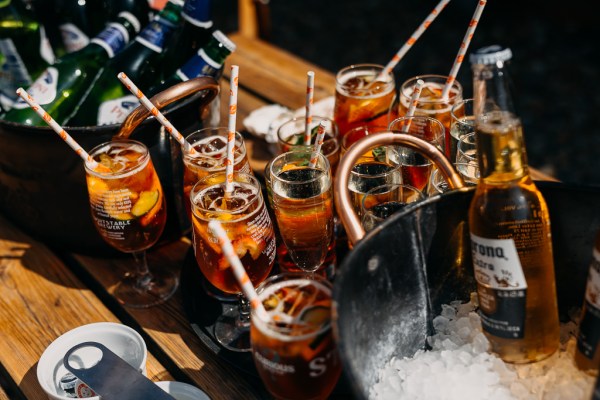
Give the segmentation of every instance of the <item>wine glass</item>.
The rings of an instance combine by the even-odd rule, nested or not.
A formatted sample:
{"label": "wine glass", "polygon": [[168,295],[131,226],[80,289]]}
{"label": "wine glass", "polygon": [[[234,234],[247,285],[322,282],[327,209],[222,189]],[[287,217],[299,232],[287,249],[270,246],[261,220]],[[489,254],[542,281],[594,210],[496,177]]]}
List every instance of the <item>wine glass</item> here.
{"label": "wine glass", "polygon": [[126,139],[118,139],[98,145],[90,151],[90,156],[105,168],[92,169],[86,164],[86,178],[93,223],[104,240],[110,245],[120,251],[133,254],[137,268],[135,272],[128,272],[115,288],[113,294],[119,302],[128,307],[145,308],[164,302],[172,296],[179,284],[179,278],[173,271],[156,265],[149,269],[145,251],[157,242],[163,231],[166,221],[166,205],[162,187],[146,146],[138,141]]}
{"label": "wine glass", "polygon": [[362,214],[361,221],[365,231],[369,231],[373,229],[393,214],[401,210],[410,203],[420,201],[425,198],[421,191],[409,185],[399,184],[385,184],[371,189],[365,194],[361,202]]}
{"label": "wine glass", "polygon": [[460,137],[458,142],[457,149],[455,166],[457,170],[461,175],[466,183],[470,185],[476,185],[480,177],[477,153],[476,138],[476,133],[470,133]]}
{"label": "wine glass", "polygon": [[233,173],[233,188],[231,192],[226,192],[226,172],[217,172],[201,179],[193,187],[190,194],[192,209],[193,241],[196,260],[202,273],[210,283],[223,292],[238,295],[238,307],[227,310],[216,320],[214,327],[214,337],[226,349],[239,352],[250,351],[249,329],[250,325],[250,307],[229,264],[218,243],[218,239],[207,226],[211,220],[218,220],[226,232],[252,283],[255,287],[265,280],[271,271],[275,261],[275,239],[273,225],[262,196],[260,183],[254,176],[239,172]]}
{"label": "wine glass", "polygon": [[300,269],[311,273],[317,271],[324,262],[333,239],[334,218],[333,203],[333,190],[330,166],[326,157],[321,154],[316,154],[316,161],[313,167],[309,164],[314,153],[306,149],[291,151],[277,156],[271,163],[270,175],[273,206],[281,237],[287,248],[292,259]]}

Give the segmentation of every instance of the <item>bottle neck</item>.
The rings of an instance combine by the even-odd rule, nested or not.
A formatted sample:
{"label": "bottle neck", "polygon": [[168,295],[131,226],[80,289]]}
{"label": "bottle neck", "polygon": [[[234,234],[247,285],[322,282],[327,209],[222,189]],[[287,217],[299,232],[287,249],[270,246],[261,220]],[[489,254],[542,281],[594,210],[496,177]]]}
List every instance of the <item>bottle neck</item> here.
{"label": "bottle neck", "polygon": [[121,50],[122,50],[136,32],[137,31],[136,24],[137,19],[129,13],[126,13],[129,15],[119,17],[118,21],[108,24],[104,30],[91,40],[90,45],[100,46],[105,51],[109,58],[111,58]]}
{"label": "bottle neck", "polygon": [[211,20],[210,7],[210,0],[187,0],[184,5],[182,13],[182,17],[192,26],[201,28],[205,29],[209,29],[213,26],[213,21]]}

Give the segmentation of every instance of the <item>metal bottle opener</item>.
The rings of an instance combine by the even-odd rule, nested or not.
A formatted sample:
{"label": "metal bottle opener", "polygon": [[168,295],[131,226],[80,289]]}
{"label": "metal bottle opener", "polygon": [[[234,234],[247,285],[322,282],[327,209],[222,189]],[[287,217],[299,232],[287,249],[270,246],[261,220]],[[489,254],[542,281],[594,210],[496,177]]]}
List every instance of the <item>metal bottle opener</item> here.
{"label": "metal bottle opener", "polygon": [[[67,370],[73,374],[98,394],[104,400],[117,400],[121,399],[136,400],[176,400],[167,393],[117,355],[100,343],[94,342],[83,342],[71,348],[64,356],[63,362]],[[97,363],[89,368],[77,368],[70,363],[70,357],[75,351],[87,347],[92,347],[100,350],[102,354]]]}

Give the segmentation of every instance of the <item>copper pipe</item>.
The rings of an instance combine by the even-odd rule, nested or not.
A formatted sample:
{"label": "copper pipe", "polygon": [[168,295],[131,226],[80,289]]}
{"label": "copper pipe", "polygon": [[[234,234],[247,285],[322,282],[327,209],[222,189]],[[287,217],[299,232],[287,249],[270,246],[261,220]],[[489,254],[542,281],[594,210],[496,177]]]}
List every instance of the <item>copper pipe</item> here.
{"label": "copper pipe", "polygon": [[[159,111],[164,107],[174,102],[204,90],[208,91],[200,106],[200,110],[208,105],[214,99],[218,96],[220,89],[218,82],[214,78],[208,77],[198,77],[174,85],[150,98],[150,100]],[[130,113],[121,126],[115,137],[125,138],[129,137],[138,126],[147,118],[152,115],[142,104]]]}
{"label": "copper pipe", "polygon": [[436,165],[448,183],[451,189],[457,189],[465,186],[463,179],[455,170],[452,164],[437,147],[411,135],[391,132],[385,132],[363,137],[351,146],[347,152],[341,157],[337,171],[334,188],[336,208],[344,226],[350,242],[353,246],[366,234],[352,205],[348,185],[351,170],[360,156],[372,148],[385,145],[399,145],[419,152]]}

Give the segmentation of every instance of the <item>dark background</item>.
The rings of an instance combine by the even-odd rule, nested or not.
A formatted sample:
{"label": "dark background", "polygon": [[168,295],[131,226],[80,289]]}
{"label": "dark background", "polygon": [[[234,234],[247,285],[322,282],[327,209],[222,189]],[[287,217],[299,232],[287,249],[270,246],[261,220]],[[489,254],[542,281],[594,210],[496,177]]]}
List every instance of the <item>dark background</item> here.
{"label": "dark background", "polygon": [[[589,10],[593,2],[488,0],[468,51],[492,44],[510,47],[513,52],[511,71],[518,111],[523,121],[526,146],[530,165],[569,183],[600,186],[600,128],[596,119],[600,112],[600,95],[596,89],[600,82],[600,63],[598,59],[600,32],[597,14]],[[437,4],[438,0],[271,0],[268,5],[272,27],[270,42],[300,56],[317,65],[334,72],[347,65],[365,62],[386,64]],[[413,75],[431,73],[448,75],[478,0],[452,0],[395,69],[397,86]],[[237,0],[215,0],[213,4],[213,15],[216,27],[226,32],[237,30]],[[471,70],[467,59],[457,75],[464,88],[464,97],[472,97]]]}

